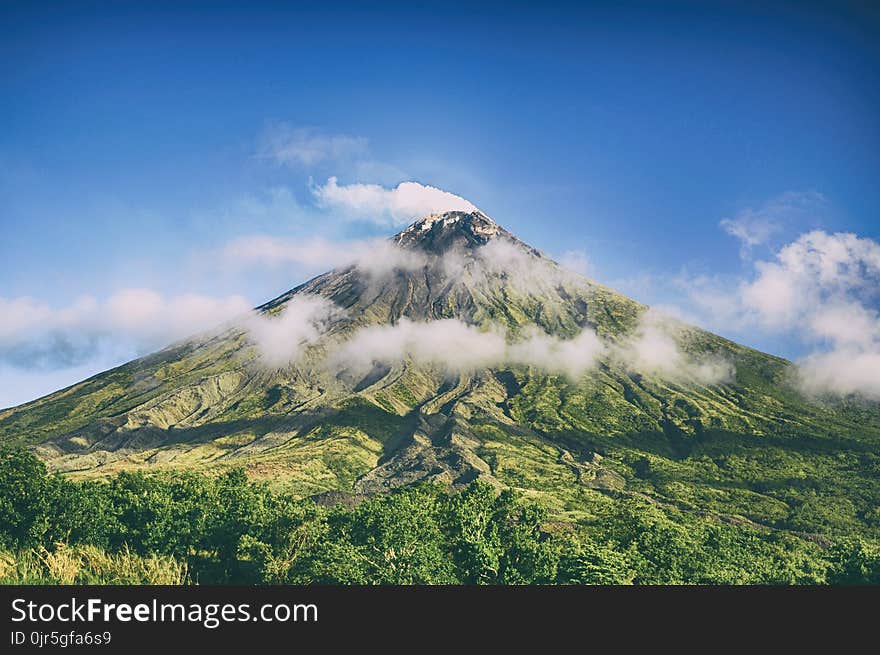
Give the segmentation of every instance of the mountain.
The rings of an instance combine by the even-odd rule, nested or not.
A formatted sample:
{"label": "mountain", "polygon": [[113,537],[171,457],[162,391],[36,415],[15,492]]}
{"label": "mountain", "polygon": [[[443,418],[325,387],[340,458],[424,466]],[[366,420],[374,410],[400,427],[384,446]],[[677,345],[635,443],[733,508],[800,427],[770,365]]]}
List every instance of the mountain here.
{"label": "mountain", "polygon": [[[28,445],[54,469],[75,477],[101,477],[129,468],[218,470],[237,465],[301,496],[365,495],[424,480],[460,485],[481,478],[498,486],[516,487],[568,520],[588,520],[605,503],[630,495],[730,522],[745,522],[775,530],[827,535],[839,531],[875,534],[880,529],[880,408],[858,400],[813,399],[795,387],[790,363],[693,327],[658,317],[644,305],[565,269],[479,212],[451,212],[422,218],[355,264],[327,272],[257,308],[257,315],[197,336],[17,408],[0,411],[0,445]],[[279,348],[278,329],[290,325],[290,339],[282,332],[279,353],[268,352],[259,335],[264,327],[273,334],[268,351]]]}

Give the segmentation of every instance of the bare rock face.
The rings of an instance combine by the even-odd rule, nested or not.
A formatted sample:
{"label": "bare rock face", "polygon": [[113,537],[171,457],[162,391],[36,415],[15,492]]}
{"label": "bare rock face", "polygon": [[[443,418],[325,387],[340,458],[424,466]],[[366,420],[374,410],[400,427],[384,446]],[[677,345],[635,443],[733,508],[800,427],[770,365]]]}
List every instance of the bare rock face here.
{"label": "bare rock face", "polygon": [[504,238],[519,244],[523,243],[484,214],[478,211],[472,212],[454,211],[440,214],[432,214],[421,219],[392,238],[395,244],[408,248],[417,248],[429,253],[440,254],[456,248],[475,248],[486,245],[492,238]]}

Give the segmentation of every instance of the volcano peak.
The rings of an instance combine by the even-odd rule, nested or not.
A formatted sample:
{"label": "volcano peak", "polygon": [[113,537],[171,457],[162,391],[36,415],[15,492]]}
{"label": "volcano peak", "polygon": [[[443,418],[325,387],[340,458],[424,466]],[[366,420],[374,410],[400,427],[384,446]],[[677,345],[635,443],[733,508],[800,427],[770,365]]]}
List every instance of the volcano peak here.
{"label": "volcano peak", "polygon": [[401,247],[417,248],[436,253],[443,252],[454,247],[474,248],[485,245],[492,239],[500,237],[514,241],[518,241],[514,236],[495,222],[480,210],[473,211],[450,211],[430,214],[420,219],[393,237],[393,241]]}

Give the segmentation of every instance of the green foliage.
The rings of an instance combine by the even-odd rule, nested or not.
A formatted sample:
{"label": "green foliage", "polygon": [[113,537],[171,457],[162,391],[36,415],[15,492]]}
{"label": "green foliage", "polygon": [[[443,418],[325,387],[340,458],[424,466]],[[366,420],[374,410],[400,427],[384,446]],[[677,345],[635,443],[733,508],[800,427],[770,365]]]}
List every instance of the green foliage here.
{"label": "green foliage", "polygon": [[111,547],[115,549],[127,545],[139,553],[157,552],[178,556],[186,556],[194,545],[198,543],[205,532],[208,514],[216,492],[203,476],[196,474],[186,474],[169,478],[147,476],[140,472],[134,473],[123,472],[110,481],[106,490],[112,514],[107,539]]}
{"label": "green foliage", "polygon": [[0,544],[8,548],[27,548],[42,542],[49,531],[49,511],[55,494],[53,488],[57,483],[56,479],[47,476],[45,465],[34,456],[23,450],[14,450],[0,453],[0,525],[3,529],[0,539]]}
{"label": "green foliage", "polygon": [[658,504],[645,498],[623,496],[594,505],[594,514],[575,523],[554,521],[545,508],[478,480],[456,492],[440,485],[417,485],[364,499],[353,507],[324,507],[253,482],[237,469],[216,477],[192,473],[181,475],[120,474],[105,483],[70,481],[49,473],[36,457],[25,451],[10,451],[0,458],[0,552],[0,581],[8,584],[101,583],[145,583],[454,584],[875,584],[880,582],[880,541],[862,537],[845,537],[826,543],[742,522],[734,523]]}
{"label": "green foliage", "polygon": [[542,532],[541,525],[547,511],[535,505],[522,505],[511,491],[504,491],[499,496],[491,486],[477,482],[450,499],[447,514],[448,533],[452,536],[453,553],[461,572],[461,582],[476,584],[510,584],[549,583],[555,580],[558,555],[547,534]]}
{"label": "green foliage", "polygon": [[327,515],[322,542],[314,544],[310,552],[291,569],[292,580],[305,583],[380,584],[439,584],[456,582],[452,561],[444,546],[440,517],[442,506],[438,490],[428,487],[416,487],[402,490],[395,494],[370,500],[351,511],[336,508]]}
{"label": "green foliage", "polygon": [[830,582],[840,584],[880,584],[880,543],[872,542],[862,539],[846,540],[835,547]]}
{"label": "green foliage", "polygon": [[108,552],[98,547],[88,545],[72,546],[61,544],[51,551],[44,548],[29,549],[12,553],[0,551],[0,585],[96,584],[133,585],[141,584],[174,585],[184,584],[188,581],[186,564],[168,556],[153,555],[143,556],[135,554],[126,549],[119,552]]}
{"label": "green foliage", "polygon": [[824,550],[812,541],[800,539],[788,534],[731,525],[686,514],[637,499],[627,499],[607,507],[590,529],[590,533],[601,539],[614,553],[627,553],[634,584],[820,584],[826,582],[826,571],[833,554]]}
{"label": "green foliage", "polygon": [[633,583],[635,573],[631,568],[629,559],[626,554],[616,549],[611,545],[601,545],[588,540],[576,541],[564,550],[558,566],[558,582],[562,584],[589,585],[625,585]]}

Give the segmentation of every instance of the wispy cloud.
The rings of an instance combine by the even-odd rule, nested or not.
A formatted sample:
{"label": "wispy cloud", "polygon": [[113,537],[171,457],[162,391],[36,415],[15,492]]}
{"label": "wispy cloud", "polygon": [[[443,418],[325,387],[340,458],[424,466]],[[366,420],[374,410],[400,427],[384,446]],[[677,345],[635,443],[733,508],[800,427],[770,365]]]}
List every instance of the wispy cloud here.
{"label": "wispy cloud", "polygon": [[574,272],[585,276],[590,274],[591,268],[591,263],[585,251],[583,250],[569,250],[564,252],[560,258],[559,263],[564,267]]}
{"label": "wispy cloud", "polygon": [[[602,359],[613,361],[635,372],[678,382],[696,382],[702,384],[717,384],[731,381],[735,374],[733,365],[719,357],[695,358],[685,353],[678,344],[676,332],[665,319],[650,316],[632,335],[617,342],[605,342],[592,329],[586,328],[573,338],[565,339],[548,334],[536,326],[524,329],[514,340],[501,325],[476,326],[457,319],[417,321],[404,317],[393,325],[376,325],[361,327],[340,343],[328,342],[326,364],[333,373],[345,371],[354,376],[367,374],[377,364],[392,366],[407,362],[456,374],[469,373],[482,369],[527,366],[552,374],[563,375],[575,381],[595,368]],[[261,317],[257,323],[247,323],[253,341],[260,348],[262,359],[272,368],[297,363],[307,345],[315,343],[322,337],[321,328],[339,315],[322,300],[303,297],[294,300],[280,319]]]}
{"label": "wispy cloud", "polygon": [[324,333],[331,322],[343,315],[343,311],[330,301],[316,295],[300,295],[292,298],[278,315],[253,313],[242,320],[242,325],[247,331],[250,341],[257,346],[262,362],[270,368],[283,368],[297,362],[306,346],[316,342]]}
{"label": "wispy cloud", "polygon": [[794,220],[819,209],[825,202],[824,196],[816,191],[802,192],[791,191],[778,195],[757,208],[747,208],[739,212],[735,216],[722,219],[719,224],[723,230],[741,242],[741,256],[746,259],[754,247],[764,244],[775,234],[781,232],[786,225]]}
{"label": "wispy cloud", "polygon": [[735,218],[726,218],[721,220],[719,224],[725,232],[741,241],[743,247],[746,251],[755,246],[765,243],[769,237],[781,229],[781,226],[771,220],[739,215]]}
{"label": "wispy cloud", "polygon": [[364,373],[370,370],[374,362],[394,364],[410,358],[420,364],[439,367],[452,372],[459,372],[491,366],[505,359],[506,346],[503,333],[496,331],[481,331],[478,327],[453,319],[424,322],[415,322],[405,318],[394,325],[383,325],[369,326],[358,330],[331,358],[330,363],[336,367]]}
{"label": "wispy cloud", "polygon": [[597,361],[606,351],[606,347],[592,330],[586,329],[573,339],[560,339],[547,334],[536,327],[527,331],[516,340],[510,341],[504,328],[496,325],[483,328],[455,319],[447,319],[419,322],[405,318],[393,325],[380,325],[361,328],[336,351],[332,354],[328,362],[333,368],[346,370],[359,374],[365,374],[377,363],[392,365],[410,361],[417,365],[428,366],[450,373],[469,373],[480,369],[513,366],[532,366],[550,373],[563,374],[575,380],[594,367]]}
{"label": "wispy cloud", "polygon": [[394,184],[407,177],[406,173],[396,165],[376,158],[371,151],[369,139],[361,136],[333,132],[313,127],[294,126],[286,122],[272,122],[267,125],[258,136],[256,146],[256,158],[295,170],[315,173],[343,175],[359,181]]}
{"label": "wispy cloud", "polygon": [[313,194],[319,206],[341,212],[350,217],[369,221],[388,226],[400,226],[429,214],[453,210],[474,211],[478,208],[462,197],[435,187],[413,182],[403,182],[392,188],[386,188],[380,185],[359,183],[341,185],[336,177],[330,177],[324,185],[313,185]]}
{"label": "wispy cloud", "polygon": [[[585,329],[574,338],[564,339],[545,333],[538,325],[527,326],[514,337],[501,324],[473,325],[454,318],[423,322],[404,317],[393,325],[362,326],[342,340],[336,334],[325,344],[328,355],[327,364],[335,373],[344,370],[354,374],[366,374],[377,363],[393,365],[408,361],[453,373],[461,373],[489,367],[527,366],[576,379],[593,369],[602,358],[638,372],[670,380],[714,384],[732,380],[735,372],[730,364],[717,357],[693,357],[681,348],[683,326],[669,317],[649,310],[634,333],[613,341],[604,341],[591,329]],[[433,258],[385,243],[391,250],[362,259],[356,264],[374,278],[379,278],[401,268],[429,267],[444,280],[441,284],[456,284],[466,275],[471,285],[497,285],[501,279],[519,292],[540,296],[552,292],[561,284],[583,281],[556,267],[548,260],[531,255],[512,243],[495,239],[487,245],[472,251],[462,252],[451,251]],[[278,338],[267,339],[260,330],[255,330],[254,343],[269,343],[264,358],[274,366],[284,363],[295,363],[304,350],[298,345],[317,342],[321,338],[317,325],[330,325],[329,317],[340,317],[327,308],[326,301],[309,300],[306,296],[290,307],[291,339],[285,339],[283,319],[271,325]],[[286,354],[279,358],[275,353],[280,349]],[[284,343],[293,350],[283,351]]]}
{"label": "wispy cloud", "polygon": [[295,127],[281,121],[268,124],[258,138],[257,157],[270,160],[278,164],[306,168],[329,162],[338,163],[342,160],[349,160],[367,157],[369,150],[369,143],[366,138],[342,134],[332,134],[310,127]]}
{"label": "wispy cloud", "polygon": [[285,185],[277,184],[243,193],[234,194],[213,206],[193,211],[190,217],[193,224],[198,226],[207,233],[216,234],[237,234],[247,229],[255,232],[296,229],[302,230],[311,229],[319,212],[308,203],[301,203],[291,187]]}
{"label": "wispy cloud", "polygon": [[217,298],[196,294],[187,294],[167,297],[151,289],[134,288],[120,291],[102,301],[86,295],[63,307],[53,307],[44,302],[26,297],[0,299],[0,314],[5,318],[0,324],[0,363],[18,368],[51,370],[81,365],[97,355],[111,350],[131,355],[143,354],[179,339],[210,328],[249,310],[250,304],[239,295]]}
{"label": "wispy cloud", "polygon": [[[396,166],[372,156],[368,139],[348,134],[333,133],[313,127],[297,127],[285,122],[275,122],[267,125],[257,139],[256,158],[308,173],[311,198],[316,206],[334,218],[367,221],[383,227],[399,226],[431,213],[452,210],[475,210],[475,206],[463,198],[447,191],[413,181],[405,181],[408,176]],[[292,195],[283,188],[273,190],[268,202],[261,198],[252,199],[241,208],[248,214],[257,215],[266,207],[271,208],[280,205],[298,210]],[[340,177],[354,181],[349,184],[339,184]],[[313,178],[326,179],[326,183],[314,183]]]}
{"label": "wispy cloud", "polygon": [[261,235],[253,235],[232,240],[203,260],[208,259],[223,269],[243,269],[255,267],[282,268],[306,274],[322,273],[335,268],[356,265],[364,272],[372,276],[380,276],[395,270],[415,270],[427,264],[429,257],[420,251],[402,249],[386,238],[372,238],[356,240],[336,241],[318,237],[299,239],[287,239]]}
{"label": "wispy cloud", "polygon": [[239,269],[258,267],[276,268],[281,267],[322,272],[354,261],[367,252],[377,240],[370,240],[343,242],[335,241],[320,237],[297,238],[282,238],[266,235],[251,235],[231,240],[221,248],[211,260],[221,266]]}
{"label": "wispy cloud", "polygon": [[735,375],[735,368],[730,362],[720,357],[702,355],[698,357],[690,355],[684,351],[680,344],[682,327],[678,320],[662,311],[651,309],[643,315],[634,333],[614,347],[614,355],[627,367],[636,372],[656,375],[669,380],[695,380],[704,384],[715,384],[733,381]]}

